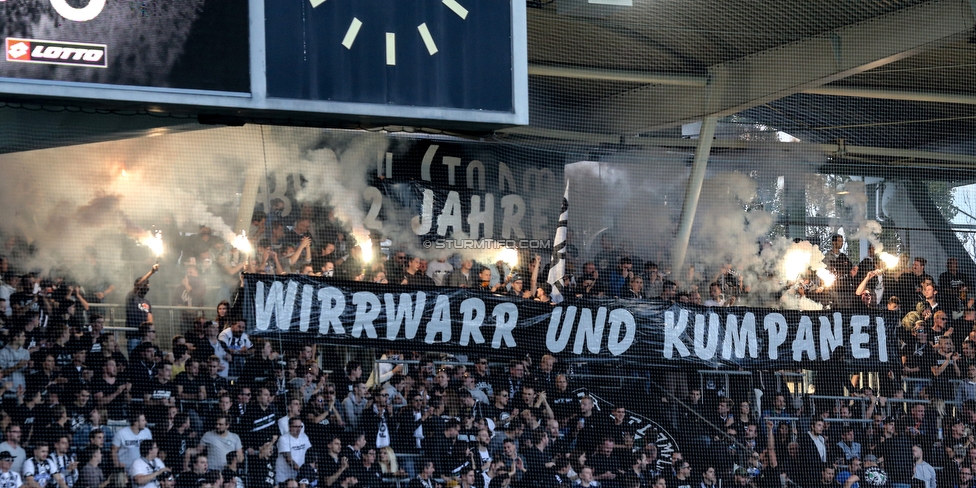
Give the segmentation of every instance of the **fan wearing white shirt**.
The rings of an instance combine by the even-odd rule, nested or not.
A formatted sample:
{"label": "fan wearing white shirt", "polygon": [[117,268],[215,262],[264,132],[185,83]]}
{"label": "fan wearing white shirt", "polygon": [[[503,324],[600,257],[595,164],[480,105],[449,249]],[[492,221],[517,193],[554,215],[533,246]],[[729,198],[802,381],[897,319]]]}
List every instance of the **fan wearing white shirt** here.
{"label": "fan wearing white shirt", "polygon": [[132,465],[139,456],[141,443],[152,439],[152,433],[146,427],[146,420],[144,414],[130,414],[130,424],[129,428],[124,428],[118,431],[113,437],[111,454],[115,467],[124,469]]}
{"label": "fan wearing white shirt", "polygon": [[54,452],[49,456],[52,462],[65,481],[65,483],[69,488],[73,487],[79,476],[78,464],[75,460],[73,455],[69,453],[70,444],[68,436],[61,436],[54,445]]}
{"label": "fan wearing white shirt", "polygon": [[133,462],[128,468],[127,472],[135,488],[160,488],[159,478],[171,472],[158,457],[158,448],[156,442],[152,440],[147,440],[139,446],[140,457]]}
{"label": "fan wearing white shirt", "polygon": [[289,434],[278,439],[278,446],[279,456],[276,465],[276,479],[278,483],[282,483],[291,478],[296,478],[299,470],[305,462],[305,458],[306,452],[311,448],[311,442],[307,436],[303,431],[303,424],[300,418],[292,418],[289,422]]}
{"label": "fan wearing white shirt", "polygon": [[51,487],[56,486],[60,488],[68,488],[64,480],[48,455],[50,450],[47,445],[39,445],[33,449],[34,456],[24,462],[22,473],[25,484],[32,487],[36,486],[42,488]]}
{"label": "fan wearing white shirt", "polygon": [[[289,399],[287,406],[287,415],[281,418],[277,421],[278,429],[279,427],[280,436],[286,436],[289,432],[289,424],[291,419],[300,418],[302,407],[301,399],[297,397]],[[304,425],[302,429],[304,433]]]}
{"label": "fan wearing white shirt", "polygon": [[245,327],[245,321],[238,319],[233,322],[231,326],[220,332],[217,338],[219,342],[222,346],[226,355],[223,359],[230,363],[230,375],[237,376],[241,373],[244,363],[246,357],[252,353],[253,345],[248,336],[244,331]]}
{"label": "fan wearing white shirt", "polygon": [[20,488],[23,484],[20,474],[11,470],[14,459],[13,455],[8,451],[2,451],[0,454],[0,488]]}

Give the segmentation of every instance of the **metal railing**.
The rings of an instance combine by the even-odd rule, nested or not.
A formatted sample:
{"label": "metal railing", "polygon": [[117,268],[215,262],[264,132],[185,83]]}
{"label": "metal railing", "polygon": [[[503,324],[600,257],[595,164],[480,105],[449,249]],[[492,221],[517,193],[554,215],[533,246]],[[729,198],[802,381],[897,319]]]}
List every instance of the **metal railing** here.
{"label": "metal railing", "polygon": [[[152,308],[153,322],[155,327],[158,346],[169,351],[173,336],[186,334],[194,319],[201,316],[210,317],[217,315],[214,307],[159,306],[155,305]],[[132,333],[134,338],[138,329],[126,326],[125,304],[92,303],[88,314],[96,313],[105,317],[106,331],[125,333],[125,339],[130,338],[128,334]],[[120,349],[125,349],[124,344],[120,339]]]}

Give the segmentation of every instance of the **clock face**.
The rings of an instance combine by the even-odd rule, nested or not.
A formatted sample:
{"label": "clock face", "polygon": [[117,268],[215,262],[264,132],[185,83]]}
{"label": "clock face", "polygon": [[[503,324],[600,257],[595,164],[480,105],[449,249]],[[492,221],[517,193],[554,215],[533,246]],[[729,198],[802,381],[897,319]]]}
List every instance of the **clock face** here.
{"label": "clock face", "polygon": [[503,0],[279,0],[266,3],[266,42],[269,97],[503,111],[512,111],[512,10],[510,2]]}

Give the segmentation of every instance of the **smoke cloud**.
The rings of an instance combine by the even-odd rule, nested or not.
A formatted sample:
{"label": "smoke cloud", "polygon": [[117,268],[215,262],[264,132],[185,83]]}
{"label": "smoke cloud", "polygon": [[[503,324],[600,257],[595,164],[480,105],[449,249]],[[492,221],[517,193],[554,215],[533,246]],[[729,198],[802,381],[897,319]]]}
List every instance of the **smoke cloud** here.
{"label": "smoke cloud", "polygon": [[86,249],[95,249],[102,267],[108,267],[117,284],[131,281],[120,261],[124,249],[147,234],[152,225],[163,229],[164,247],[177,237],[166,232],[195,233],[202,224],[212,229],[214,233],[230,242],[247,171],[257,169],[263,176],[277,173],[303,175],[306,182],[296,190],[299,200],[330,200],[340,218],[348,222],[362,222],[362,190],[365,186],[366,161],[387,147],[384,135],[343,133],[311,129],[284,129],[249,126],[241,128],[217,128],[116,141],[23,152],[0,156],[0,205],[10,210],[0,224],[0,230],[6,235],[23,235],[37,248],[30,261],[14,263],[25,268],[47,271],[57,266],[68,266],[79,280],[93,279]]}
{"label": "smoke cloud", "polygon": [[[0,155],[0,206],[9,210],[0,231],[27,236],[38,249],[30,262],[17,264],[46,271],[60,265],[69,266],[82,281],[93,277],[85,249],[95,248],[101,266],[109,268],[116,283],[129,283],[136,273],[122,264],[123,252],[155,225],[164,230],[163,243],[174,239],[172,232],[194,233],[203,224],[230,242],[248,174],[257,173],[281,186],[289,180],[298,202],[328,203],[359,240],[366,238],[363,192],[390,143],[386,134],[314,129],[248,126],[241,128],[214,128],[125,140]],[[829,211],[850,240],[865,238],[877,244],[878,223],[867,219],[863,182],[846,181],[846,194],[838,195],[836,189],[816,182],[815,169],[824,162],[823,154],[769,149],[714,154],[704,181],[684,269],[671,270],[673,279],[683,285],[708,283],[727,265],[732,265],[750,291],[746,305],[765,305],[796,275],[785,263],[802,261],[802,268],[821,269],[823,255],[810,243],[796,244],[782,234],[784,177],[805,182],[807,202],[837,202]],[[570,227],[575,233],[574,242],[588,259],[599,251],[599,236],[609,233],[624,252],[668,266],[690,170],[691,152],[658,149],[618,153],[600,160],[568,164],[564,170],[570,186]],[[420,249],[410,223],[417,209],[397,208],[389,200],[383,202],[387,218],[380,233],[408,251],[435,259],[443,254]],[[485,264],[495,261],[500,250],[471,250],[463,254]],[[553,192],[552,207],[561,195],[562,182],[553,182]],[[814,306],[799,300],[778,305],[806,309]],[[269,202],[268,184],[264,184],[257,203]]]}
{"label": "smoke cloud", "polygon": [[879,223],[866,218],[867,199],[863,181],[846,181],[844,194],[816,173],[827,157],[799,145],[794,149],[772,144],[766,147],[730,152],[713,151],[702,187],[684,269],[670,270],[671,254],[691,167],[692,152],[644,150],[610,156],[599,162],[588,161],[567,165],[566,173],[570,183],[570,228],[576,232],[577,245],[585,246],[584,259],[590,259],[601,251],[598,235],[602,232],[612,235],[618,247],[642,259],[654,261],[685,289],[695,284],[708,284],[730,264],[749,292],[738,304],[807,309],[820,309],[819,303],[799,296],[778,299],[781,291],[803,271],[825,272],[822,250],[808,242],[795,243],[783,233],[787,210],[786,179],[805,190],[806,210],[831,222],[827,235],[842,229],[851,244],[864,237],[881,249],[877,237],[881,230]]}

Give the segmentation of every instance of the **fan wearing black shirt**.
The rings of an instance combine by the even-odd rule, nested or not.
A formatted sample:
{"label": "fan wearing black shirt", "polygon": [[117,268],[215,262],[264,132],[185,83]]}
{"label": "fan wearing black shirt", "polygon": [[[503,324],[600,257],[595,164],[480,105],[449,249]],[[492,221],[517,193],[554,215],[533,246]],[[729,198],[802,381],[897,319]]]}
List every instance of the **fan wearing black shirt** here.
{"label": "fan wearing black shirt", "polygon": [[365,435],[361,433],[348,434],[348,443],[343,449],[341,455],[347,457],[349,464],[349,475],[355,476],[361,479],[362,463],[363,456],[362,449],[367,445]]}
{"label": "fan wearing black shirt", "polygon": [[240,423],[242,442],[245,448],[252,452],[260,447],[278,433],[276,422],[279,416],[271,403],[271,394],[267,387],[257,387],[257,396],[254,404],[250,405],[245,416],[241,418]]}
{"label": "fan wearing black shirt", "polygon": [[592,398],[587,396],[580,400],[579,414],[573,434],[577,440],[577,448],[583,449],[583,452],[592,452],[598,445],[605,433],[608,432],[609,422],[599,411],[595,410],[595,402]]}
{"label": "fan wearing black shirt", "polygon": [[539,363],[539,369],[531,376],[538,388],[548,394],[554,393],[555,385],[555,381],[557,374],[555,367],[557,360],[554,356],[547,354],[541,357]]}
{"label": "fan wearing black shirt", "polygon": [[318,485],[319,477],[317,466],[317,461],[315,451],[311,451],[306,454],[305,462],[298,471],[296,478],[299,482],[299,485],[309,487]]}
{"label": "fan wearing black shirt", "polygon": [[614,440],[610,437],[605,437],[596,445],[596,450],[585,458],[585,464],[593,468],[594,479],[602,483],[605,480],[613,480],[618,472],[623,467],[614,450],[615,446]]}
{"label": "fan wearing black shirt", "polygon": [[345,369],[346,376],[342,377],[337,377],[335,381],[336,393],[335,399],[340,403],[352,392],[354,386],[359,380],[363,373],[362,365],[359,361],[353,360],[347,363]]}
{"label": "fan wearing black shirt", "polygon": [[442,488],[441,484],[435,482],[433,478],[435,469],[433,460],[426,460],[421,462],[422,469],[418,476],[410,481],[407,486],[407,488]]}
{"label": "fan wearing black shirt", "polygon": [[278,436],[274,436],[274,439],[260,446],[256,453],[247,456],[248,476],[248,480],[246,486],[249,488],[272,488],[277,486],[275,466],[276,465],[275,444]]}
{"label": "fan wearing black shirt", "polygon": [[203,379],[206,389],[206,399],[217,399],[221,394],[230,390],[229,382],[224,378],[219,375],[221,364],[220,359],[215,355],[211,355],[208,360],[207,364],[208,370],[208,376]]}
{"label": "fan wearing black shirt", "polygon": [[42,325],[41,315],[37,312],[28,312],[23,318],[24,330],[26,335],[26,339],[23,347],[32,354],[38,351],[47,344],[46,332]]}
{"label": "fan wearing black shirt", "polygon": [[634,429],[629,426],[625,421],[627,420],[627,413],[625,408],[621,406],[615,406],[611,413],[613,418],[612,422],[608,424],[608,431],[613,437],[618,449],[624,448],[625,438],[630,437],[634,437]]}
{"label": "fan wearing black shirt", "polygon": [[49,343],[46,353],[54,355],[57,369],[63,368],[69,365],[72,360],[72,350],[69,346],[69,342],[71,338],[71,333],[69,328],[63,324],[55,324],[50,327],[48,339]]}
{"label": "fan wearing black shirt", "polygon": [[440,432],[424,429],[425,436],[433,436],[425,453],[435,459],[437,473],[447,476],[455,472],[458,468],[466,463],[469,453],[467,444],[458,441],[458,437],[460,426],[456,419],[451,418],[446,421],[444,429]]}
{"label": "fan wearing black shirt", "polygon": [[486,396],[491,397],[494,392],[489,373],[489,361],[487,357],[474,358],[475,364],[473,371],[468,371],[474,379],[476,387],[484,392]]}
{"label": "fan wearing black shirt", "polygon": [[424,273],[420,272],[421,260],[418,256],[408,256],[401,285],[431,287],[436,286],[433,280]]}
{"label": "fan wearing black shirt", "polygon": [[56,387],[60,384],[67,381],[63,379],[59,381],[55,373],[56,365],[56,359],[54,355],[49,353],[43,353],[41,359],[41,370],[29,375],[26,379],[27,389],[31,389],[39,391],[43,394],[47,394],[49,389]]}
{"label": "fan wearing black shirt", "polygon": [[131,383],[124,382],[117,377],[116,363],[114,359],[109,359],[104,364],[102,371],[102,376],[93,380],[91,388],[95,399],[96,406],[106,408],[108,413],[108,418],[114,420],[122,420],[127,418],[126,412],[127,398],[131,389]]}
{"label": "fan wearing black shirt", "polygon": [[161,452],[165,453],[164,461],[176,470],[180,471],[189,464],[189,456],[196,452],[191,446],[198,443],[191,441],[190,430],[190,420],[187,413],[181,412],[175,415],[172,425],[161,437],[159,441],[159,447]]}
{"label": "fan wearing black shirt", "polygon": [[143,396],[144,405],[154,418],[154,424],[164,417],[167,408],[171,406],[176,406],[177,388],[175,384],[171,381],[172,375],[172,364],[167,362],[159,368],[158,375],[144,391]]}
{"label": "fan wearing black shirt", "polygon": [[[38,424],[38,427],[45,425],[41,430],[42,435],[39,438],[42,442],[53,445],[62,437],[66,437],[70,439],[72,435],[70,428],[71,424],[66,409],[63,405],[58,404],[47,408],[49,409],[45,416],[49,421],[42,424]],[[37,432],[34,439],[38,439]]]}
{"label": "fan wearing black shirt", "polygon": [[64,384],[69,385],[73,389],[86,385],[85,374],[86,369],[85,365],[87,353],[86,349],[74,349],[72,353],[71,361],[69,365],[62,367],[58,373],[59,378],[64,378]]}
{"label": "fan wearing black shirt", "polygon": [[70,425],[73,432],[87,422],[89,416],[94,408],[91,399],[90,390],[86,387],[82,387],[74,392],[74,400],[66,406],[68,414]]}
{"label": "fan wearing black shirt", "polygon": [[510,394],[507,389],[500,389],[495,391],[493,398],[494,402],[493,404],[482,407],[482,412],[485,417],[493,420],[498,425],[502,425],[507,424],[513,413],[513,409],[509,404]]}
{"label": "fan wearing black shirt", "polygon": [[392,446],[396,453],[414,454],[419,452],[420,446],[420,437],[418,430],[431,415],[431,409],[424,407],[423,394],[415,393],[411,395],[409,405],[400,409],[394,414],[393,423],[395,430],[392,436]]}
{"label": "fan wearing black shirt", "polygon": [[191,358],[186,363],[186,369],[175,377],[175,382],[180,400],[192,402],[192,405],[196,405],[196,401],[202,400],[206,398],[206,386],[199,374],[200,363],[196,358]]}
{"label": "fan wearing black shirt", "polygon": [[38,390],[28,390],[24,397],[24,403],[11,409],[9,414],[16,424],[20,424],[25,435],[23,435],[23,441],[25,445],[33,445],[33,440],[34,436],[39,436],[39,432],[46,421],[43,417],[45,412],[42,406],[42,393]]}
{"label": "fan wearing black shirt", "polygon": [[359,474],[357,474],[358,486],[365,488],[380,488],[385,485],[382,480],[383,474],[377,461],[377,453],[375,448],[370,447],[366,449],[362,456],[362,465]]}
{"label": "fan wearing black shirt", "polygon": [[521,392],[525,375],[525,365],[520,361],[512,359],[509,363],[509,373],[505,378],[501,378],[497,384],[495,384],[493,388],[496,394],[500,391],[504,390],[509,392],[510,401],[517,402],[521,397]]}
{"label": "fan wearing black shirt", "polygon": [[157,373],[156,356],[156,349],[154,345],[148,342],[143,342],[136,347],[129,356],[133,359],[127,368],[125,374],[127,381],[133,385],[132,395],[141,399],[150,388]]}
{"label": "fan wearing black shirt", "polygon": [[547,400],[551,407],[556,420],[560,421],[561,424],[566,424],[570,418],[579,412],[578,402],[578,398],[568,387],[568,380],[566,374],[557,374],[554,381],[555,389],[547,392]]}
{"label": "fan wearing black shirt", "polygon": [[83,328],[76,330],[69,344],[73,350],[82,349],[87,352],[96,353],[101,352],[99,340],[102,334],[105,322],[105,318],[101,315],[92,313],[89,317],[89,325],[90,331],[87,331]]}
{"label": "fan wearing black shirt", "polygon": [[214,430],[218,418],[225,417],[230,420],[231,431],[237,434],[240,430],[240,423],[242,416],[238,416],[238,411],[235,407],[232,401],[229,393],[222,393],[217,402],[216,409],[212,410],[204,423],[204,427],[207,431]]}
{"label": "fan wearing black shirt", "polygon": [[86,356],[86,362],[89,368],[96,372],[96,375],[100,374],[107,360],[112,358],[116,363],[116,367],[118,371],[123,371],[126,367],[128,363],[127,359],[118,349],[118,342],[116,338],[113,334],[102,334],[97,341],[97,351],[93,349],[92,353]]}
{"label": "fan wearing black shirt", "polygon": [[321,456],[319,473],[320,479],[320,484],[327,486],[334,486],[334,484],[345,476],[350,464],[349,460],[346,456],[342,455],[342,442],[340,437],[333,436],[325,447],[327,449],[325,455]]}
{"label": "fan wearing black shirt", "polygon": [[258,384],[270,380],[274,377],[274,371],[277,366],[275,362],[277,355],[273,350],[271,343],[263,339],[254,339],[253,342],[256,353],[254,357],[249,358],[245,364],[241,377],[241,381],[246,384]]}
{"label": "fan wearing black shirt", "polygon": [[545,451],[547,449],[549,441],[548,433],[544,430],[540,430],[532,431],[532,447],[525,449],[522,453],[525,460],[526,474],[523,479],[524,483],[527,485],[537,484],[544,487],[544,483],[553,479],[553,470],[555,464]]}
{"label": "fan wearing black shirt", "polygon": [[204,484],[209,471],[209,467],[206,454],[197,454],[191,467],[191,470],[180,473],[176,478],[176,488],[198,488]]}
{"label": "fan wearing black shirt", "polygon": [[378,447],[386,447],[391,445],[391,435],[393,411],[393,407],[388,401],[388,395],[385,390],[380,387],[375,387],[372,393],[372,401],[367,403],[359,420],[359,428],[369,443]]}
{"label": "fan wearing black shirt", "polygon": [[928,330],[924,325],[920,324],[914,328],[913,334],[917,341],[912,344],[906,344],[903,348],[903,373],[910,376],[915,375],[922,377],[931,377],[931,367],[935,365],[937,359],[935,351],[928,342]]}

